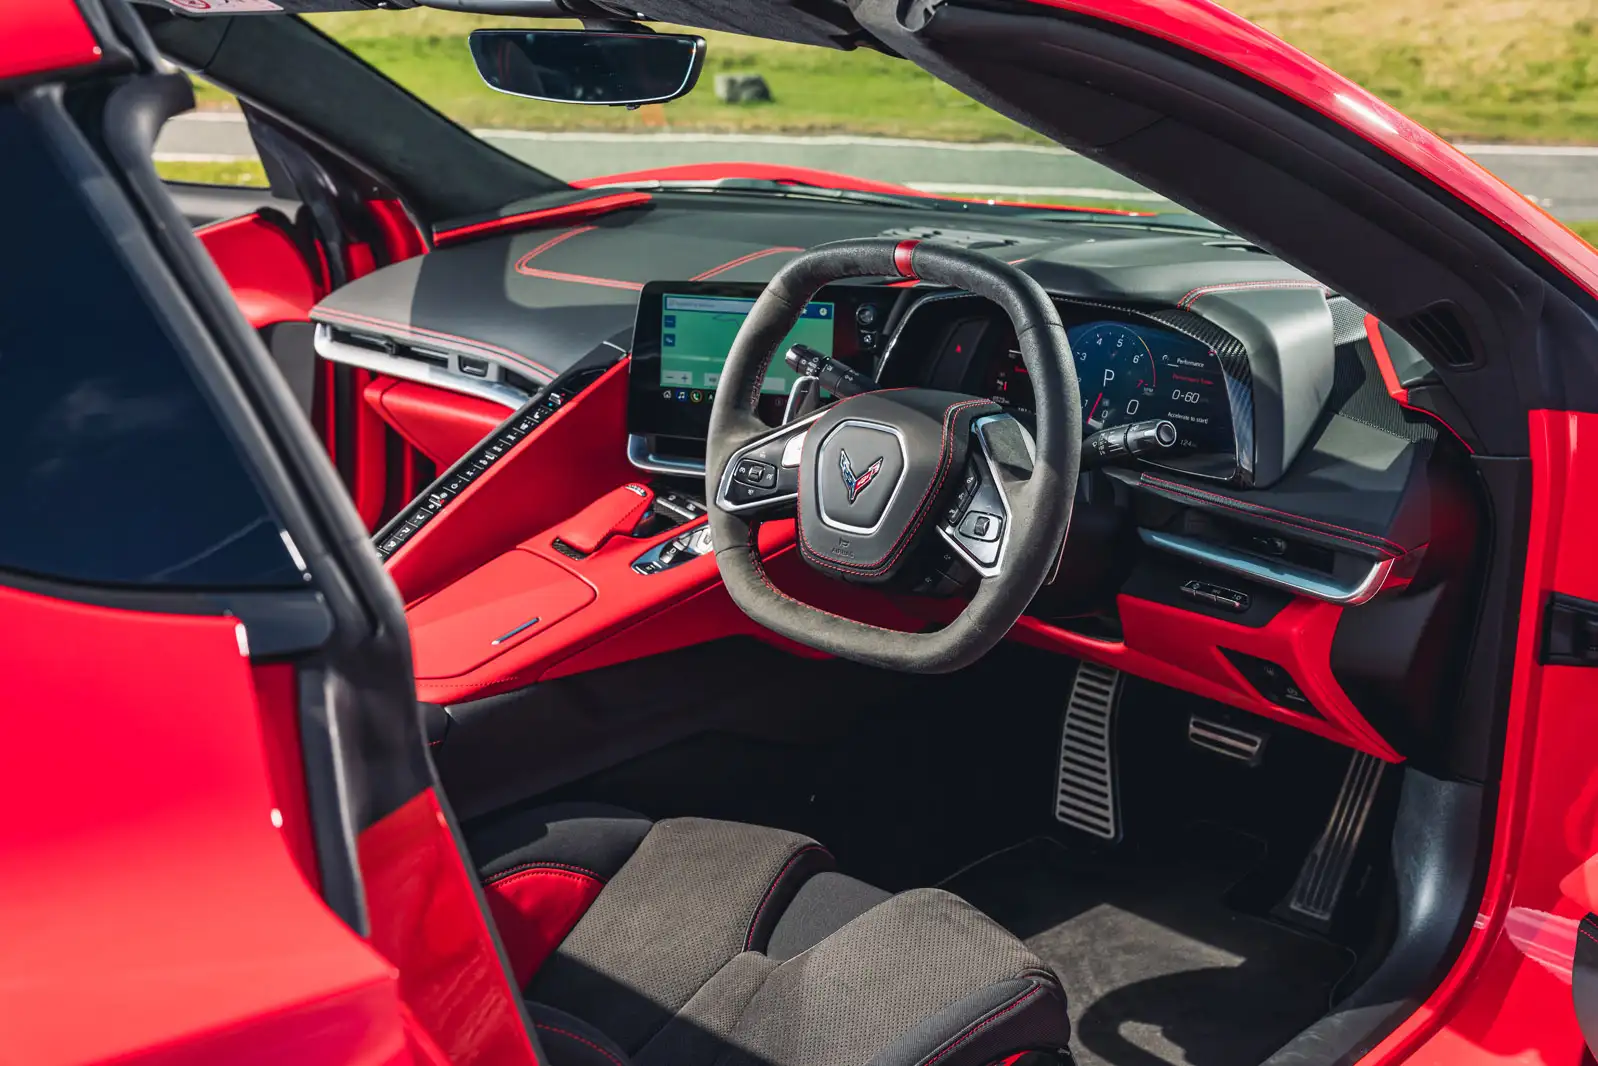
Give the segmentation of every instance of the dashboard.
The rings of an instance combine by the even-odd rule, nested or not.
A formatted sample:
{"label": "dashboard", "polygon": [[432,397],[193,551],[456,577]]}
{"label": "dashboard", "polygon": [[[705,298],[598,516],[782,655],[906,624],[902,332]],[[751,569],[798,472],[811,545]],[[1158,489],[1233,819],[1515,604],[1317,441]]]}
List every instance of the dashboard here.
{"label": "dashboard", "polygon": [[[1150,313],[1126,306],[1080,304],[1056,297],[1077,367],[1085,435],[1136,422],[1165,419],[1177,427],[1179,441],[1161,463],[1170,469],[1219,481],[1239,481],[1252,468],[1247,420],[1252,411],[1247,356],[1242,343],[1195,315],[1181,312]],[[826,287],[809,303],[779,349],[761,387],[760,412],[773,425],[781,420],[794,376],[779,357],[790,345],[801,342],[878,379],[883,386],[925,386],[989,397],[1028,422],[1035,416],[1036,398],[1008,316],[987,300],[963,292],[910,297],[882,285],[844,283]],[[762,285],[650,281],[641,293],[634,335],[628,411],[629,432],[639,445],[645,468],[683,468],[701,458],[721,366]],[[884,324],[891,326],[884,344],[877,341]]]}

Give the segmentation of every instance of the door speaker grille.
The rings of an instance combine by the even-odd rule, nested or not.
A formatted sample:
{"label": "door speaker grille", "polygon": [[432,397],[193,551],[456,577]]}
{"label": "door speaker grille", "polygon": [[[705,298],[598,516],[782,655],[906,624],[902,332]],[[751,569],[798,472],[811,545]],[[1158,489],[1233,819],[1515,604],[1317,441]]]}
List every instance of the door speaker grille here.
{"label": "door speaker grille", "polygon": [[1084,661],[1078,668],[1064,716],[1061,739],[1059,773],[1055,817],[1060,822],[1106,840],[1118,840],[1121,830],[1118,809],[1113,748],[1113,720],[1121,686],[1121,671]]}

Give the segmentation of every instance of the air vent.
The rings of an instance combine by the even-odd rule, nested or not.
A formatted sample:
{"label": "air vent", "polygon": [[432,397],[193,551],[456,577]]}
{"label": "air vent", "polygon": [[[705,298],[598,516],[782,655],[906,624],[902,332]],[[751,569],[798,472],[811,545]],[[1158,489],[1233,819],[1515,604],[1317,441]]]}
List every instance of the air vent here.
{"label": "air vent", "polygon": [[1230,251],[1263,255],[1270,254],[1265,250],[1250,242],[1242,240],[1219,240],[1206,242],[1204,246]]}
{"label": "air vent", "polygon": [[1456,306],[1452,302],[1442,301],[1404,319],[1403,330],[1432,361],[1453,368],[1473,367],[1477,361],[1474,346],[1468,329]]}
{"label": "air vent", "polygon": [[451,362],[450,358],[444,354],[421,348],[400,345],[395,347],[394,354],[400,357],[409,359],[446,369],[450,368]]}
{"label": "air vent", "polygon": [[378,335],[356,332],[339,328],[332,328],[331,335],[334,340],[357,347],[386,354],[394,354],[396,346],[389,338]]}

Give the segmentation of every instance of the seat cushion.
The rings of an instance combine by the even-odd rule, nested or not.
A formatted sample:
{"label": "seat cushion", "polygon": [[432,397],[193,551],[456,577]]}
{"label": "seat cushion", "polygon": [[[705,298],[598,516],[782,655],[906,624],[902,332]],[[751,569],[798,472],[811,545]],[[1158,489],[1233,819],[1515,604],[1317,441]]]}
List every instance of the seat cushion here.
{"label": "seat cushion", "polygon": [[629,1054],[643,1047],[734,955],[763,949],[778,919],[805,880],[833,865],[832,857],[814,841],[799,834],[738,823],[688,818],[658,821],[525,988],[532,999],[570,1013],[599,1028]]}
{"label": "seat cushion", "polygon": [[919,889],[893,896],[786,962],[751,952],[732,960],[634,1058],[638,1066],[920,1066],[936,1061],[940,1066],[979,1066],[1020,1050],[1060,1051],[1068,1047],[1069,1027],[1063,992],[1046,965],[1013,936],[958,897],[936,889]]}

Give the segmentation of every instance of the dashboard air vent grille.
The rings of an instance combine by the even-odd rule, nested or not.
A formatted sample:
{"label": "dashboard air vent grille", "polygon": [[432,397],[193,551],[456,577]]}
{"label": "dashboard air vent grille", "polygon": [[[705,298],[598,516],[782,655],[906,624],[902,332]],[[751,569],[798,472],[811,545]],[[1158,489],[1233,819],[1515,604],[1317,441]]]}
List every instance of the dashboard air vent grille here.
{"label": "dashboard air vent grille", "polygon": [[1408,317],[1404,323],[1413,340],[1417,342],[1424,352],[1434,360],[1452,368],[1465,368],[1477,364],[1475,350],[1467,327],[1453,303],[1442,301]]}

